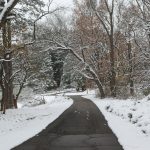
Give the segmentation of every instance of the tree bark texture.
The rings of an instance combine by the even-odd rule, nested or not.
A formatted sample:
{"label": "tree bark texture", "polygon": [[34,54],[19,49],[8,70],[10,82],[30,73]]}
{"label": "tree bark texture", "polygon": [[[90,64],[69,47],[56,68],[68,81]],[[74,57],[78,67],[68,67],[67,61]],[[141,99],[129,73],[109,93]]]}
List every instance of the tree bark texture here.
{"label": "tree bark texture", "polygon": [[13,106],[13,88],[12,77],[11,79],[12,75],[12,63],[11,58],[12,60],[11,44],[11,25],[10,20],[8,20],[3,28],[3,39],[4,55],[3,67],[4,71],[4,91],[3,98],[5,105],[6,108],[12,108]]}
{"label": "tree bark texture", "polygon": [[105,95],[102,83],[100,80],[99,78],[98,80],[98,78],[91,70],[87,68],[86,71],[90,73],[92,76],[94,80],[94,81],[98,87],[101,97],[101,99],[105,98]]}

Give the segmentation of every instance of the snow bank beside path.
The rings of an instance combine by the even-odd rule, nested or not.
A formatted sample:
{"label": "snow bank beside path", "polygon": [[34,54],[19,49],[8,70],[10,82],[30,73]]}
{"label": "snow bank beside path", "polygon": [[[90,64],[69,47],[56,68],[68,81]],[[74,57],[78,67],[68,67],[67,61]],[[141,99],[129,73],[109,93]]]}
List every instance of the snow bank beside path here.
{"label": "snow bank beside path", "polygon": [[90,95],[86,96],[83,97],[85,97],[92,100],[98,107],[104,115],[110,127],[116,135],[118,138],[119,143],[123,146],[124,150],[150,150],[150,99],[147,97],[142,100],[122,100],[106,99],[102,100],[97,98],[94,98],[94,95]]}
{"label": "snow bank beside path", "polygon": [[7,110],[6,115],[4,115],[0,114],[0,150],[8,150],[20,144],[28,139],[32,137],[44,129],[49,124],[52,122],[62,114],[66,109],[72,105],[73,101],[66,97],[58,96],[42,96],[44,99],[46,104],[41,105],[34,107],[27,107],[27,106],[20,109],[14,110]]}

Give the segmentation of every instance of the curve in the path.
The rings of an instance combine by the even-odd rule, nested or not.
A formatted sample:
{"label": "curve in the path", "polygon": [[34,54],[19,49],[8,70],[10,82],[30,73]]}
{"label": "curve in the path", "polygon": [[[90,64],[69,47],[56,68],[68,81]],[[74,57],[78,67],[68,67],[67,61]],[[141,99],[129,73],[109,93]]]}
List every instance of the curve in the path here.
{"label": "curve in the path", "polygon": [[44,130],[40,133],[22,144],[13,149],[14,150],[123,150],[116,137],[108,126],[107,123],[102,114],[97,107],[93,102],[80,96],[70,96],[74,101],[73,105],[69,108],[57,119]]}

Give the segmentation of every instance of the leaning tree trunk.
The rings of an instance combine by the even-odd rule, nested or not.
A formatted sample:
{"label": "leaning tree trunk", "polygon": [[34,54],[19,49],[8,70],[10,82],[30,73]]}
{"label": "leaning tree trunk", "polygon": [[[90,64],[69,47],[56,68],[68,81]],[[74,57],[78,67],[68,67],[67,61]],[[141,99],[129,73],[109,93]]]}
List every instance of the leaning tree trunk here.
{"label": "leaning tree trunk", "polygon": [[98,87],[101,97],[101,99],[105,98],[105,95],[103,87],[99,80],[94,80],[96,84]]}
{"label": "leaning tree trunk", "polygon": [[95,73],[89,68],[89,65],[86,69],[86,71],[90,73],[92,76],[94,80],[94,81],[98,87],[101,97],[101,99],[105,98],[105,95],[102,83]]}

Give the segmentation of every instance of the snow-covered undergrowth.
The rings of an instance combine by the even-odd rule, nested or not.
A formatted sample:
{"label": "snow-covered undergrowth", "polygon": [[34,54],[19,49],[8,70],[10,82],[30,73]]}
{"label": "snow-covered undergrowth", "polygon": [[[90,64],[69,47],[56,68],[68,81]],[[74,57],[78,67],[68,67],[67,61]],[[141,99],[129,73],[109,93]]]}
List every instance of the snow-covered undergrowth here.
{"label": "snow-covered undergrowth", "polygon": [[[21,108],[20,109],[12,110],[7,110],[6,115],[4,115],[0,114],[0,150],[8,150],[17,145],[18,145],[24,141],[35,135],[45,128],[46,126],[52,122],[62,114],[68,107],[72,105],[73,101],[66,97],[58,96],[52,96],[41,95],[35,96],[35,97],[33,101],[28,101],[28,105],[27,106],[27,102],[22,101],[19,106],[21,106]],[[46,104],[41,103],[41,106],[38,102],[42,100]]]}
{"label": "snow-covered undergrowth", "polygon": [[45,97],[41,95],[35,95],[37,96],[33,96],[28,98],[23,98],[24,100],[18,102],[18,108],[28,107],[32,107],[44,104],[46,104]]}
{"label": "snow-covered undergrowth", "polygon": [[142,100],[136,100],[138,101],[132,100],[120,100],[116,102],[115,100],[110,102],[106,107],[106,110],[111,113],[129,122],[129,123],[134,125],[139,131],[147,136],[150,136],[150,97],[147,97]]}
{"label": "snow-covered undergrowth", "polygon": [[70,89],[72,90],[66,89],[67,90],[59,91],[61,92],[57,95],[67,95],[65,96],[70,95],[83,95],[81,96],[91,94],[89,95],[94,94],[95,94],[95,89],[88,89],[84,91],[78,91],[77,93],[76,89]]}
{"label": "snow-covered undergrowth", "polygon": [[83,96],[90,99],[96,104],[103,114],[108,122],[108,124],[112,130],[116,135],[118,137],[119,143],[123,146],[124,150],[150,150],[150,98],[148,97],[145,98],[141,100],[130,100],[132,99],[124,100],[106,99],[102,100],[97,98],[94,98],[94,95],[91,95],[87,96]]}

